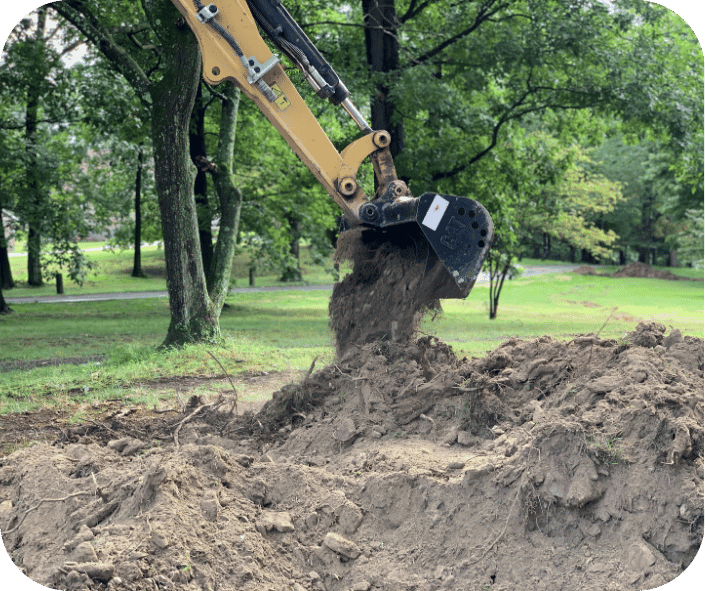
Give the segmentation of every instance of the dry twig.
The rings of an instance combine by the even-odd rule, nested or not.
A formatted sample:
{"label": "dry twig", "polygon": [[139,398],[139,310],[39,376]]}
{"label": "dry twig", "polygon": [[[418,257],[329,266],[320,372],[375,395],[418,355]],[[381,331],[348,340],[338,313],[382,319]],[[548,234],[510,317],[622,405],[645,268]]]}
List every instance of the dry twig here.
{"label": "dry twig", "polygon": [[60,498],[54,499],[42,499],[34,506],[29,509],[23,514],[18,523],[14,528],[5,531],[4,534],[9,534],[15,532],[21,525],[27,516],[32,512],[38,509],[45,503],[50,502],[62,502],[70,499],[76,497],[86,495],[95,495],[97,492],[80,491]]}
{"label": "dry twig", "polygon": [[310,366],[304,379],[304,381],[309,378],[313,371],[319,356],[315,356]]}
{"label": "dry twig", "polygon": [[207,408],[211,407],[216,403],[209,403],[211,404],[202,405],[198,407],[186,417],[181,421],[178,424],[174,432],[173,437],[176,448],[180,447],[179,446],[178,435],[181,428],[184,424],[190,420],[197,414],[203,410]]}
{"label": "dry twig", "polygon": [[[229,382],[231,386],[235,402],[234,401],[235,414],[238,415],[238,411],[237,404],[238,398],[237,391],[232,380],[230,376],[220,361],[208,350],[209,355],[213,358],[223,371]],[[315,364],[315,358],[314,361]]]}
{"label": "dry twig", "polygon": [[489,544],[480,557],[480,559],[484,558],[488,553],[499,541],[503,537],[506,532],[510,518],[512,514],[517,500],[520,494],[521,490],[521,486],[517,487],[517,492],[511,506],[505,522],[504,526],[502,530],[496,538]]}

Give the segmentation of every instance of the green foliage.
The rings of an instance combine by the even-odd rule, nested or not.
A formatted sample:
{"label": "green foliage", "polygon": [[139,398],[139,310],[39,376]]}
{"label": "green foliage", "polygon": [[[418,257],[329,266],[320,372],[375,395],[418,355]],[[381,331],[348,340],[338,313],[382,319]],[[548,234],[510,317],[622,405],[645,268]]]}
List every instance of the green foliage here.
{"label": "green foliage", "polygon": [[683,262],[689,264],[697,269],[702,269],[705,257],[704,250],[704,221],[705,213],[702,207],[699,210],[695,209],[686,211],[687,224],[686,229],[678,234],[678,239],[679,254]]}

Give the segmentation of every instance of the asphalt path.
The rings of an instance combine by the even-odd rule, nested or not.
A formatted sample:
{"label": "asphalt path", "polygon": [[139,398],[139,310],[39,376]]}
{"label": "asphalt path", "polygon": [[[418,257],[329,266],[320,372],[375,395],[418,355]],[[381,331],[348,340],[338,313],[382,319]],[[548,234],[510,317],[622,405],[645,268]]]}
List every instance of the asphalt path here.
{"label": "asphalt path", "polygon": [[[64,303],[98,301],[127,300],[137,299],[160,298],[167,298],[169,293],[165,290],[163,291],[106,293],[102,294],[81,294],[46,296],[12,297],[5,295],[5,299],[8,304],[39,303]],[[308,285],[232,288],[229,293],[252,293],[286,291],[332,291],[332,284],[325,285]],[[552,273],[569,272],[575,269],[578,265],[534,265],[525,267],[522,276],[531,276]],[[488,275],[482,271],[475,284],[489,283]]]}

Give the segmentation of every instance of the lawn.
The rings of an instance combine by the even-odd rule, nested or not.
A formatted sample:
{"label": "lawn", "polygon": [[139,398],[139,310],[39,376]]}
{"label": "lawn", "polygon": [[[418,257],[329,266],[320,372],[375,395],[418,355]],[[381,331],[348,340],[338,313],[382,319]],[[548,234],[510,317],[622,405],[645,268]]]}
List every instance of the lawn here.
{"label": "lawn", "polygon": [[[334,360],[333,338],[328,328],[327,308],[330,291],[283,290],[231,294],[221,317],[223,344],[216,346],[190,346],[181,350],[157,351],[170,322],[167,298],[119,301],[49,304],[16,304],[14,313],[0,318],[0,413],[75,402],[75,398],[112,397],[135,400],[150,399],[139,384],[172,376],[222,376],[222,371],[209,355],[214,354],[234,379],[260,374],[299,375],[316,359],[319,367]],[[642,320],[655,320],[679,329],[686,335],[703,337],[703,282],[582,276],[572,273],[557,273],[516,279],[506,283],[501,296],[498,318],[489,321],[487,312],[488,286],[477,284],[467,300],[444,300],[442,314],[424,319],[421,330],[451,344],[459,355],[480,356],[510,338],[529,339],[544,335],[567,340],[575,335],[600,331],[602,338],[621,338]],[[41,360],[60,358],[92,358],[87,364],[31,367]]]}
{"label": "lawn", "polygon": [[[77,285],[64,276],[64,291],[65,295],[151,291],[166,291],[166,279],[163,247],[156,245],[142,247],[141,252],[143,273],[147,276],[143,278],[132,277],[134,251],[128,250],[107,250],[86,252],[86,258],[95,264],[96,268],[87,277],[83,285]],[[12,256],[10,261],[13,277],[18,284],[16,288],[4,292],[5,297],[31,297],[55,295],[56,289],[53,277],[45,277],[45,285],[41,287],[30,287],[26,284],[27,278],[27,260],[25,256]],[[303,247],[301,265],[305,280],[299,284],[332,284],[333,276],[329,269],[312,263],[307,249]],[[250,259],[249,255],[241,254],[235,257],[232,268],[231,285],[238,287],[245,287],[249,285],[249,275]],[[279,282],[280,273],[273,270],[263,272],[255,278],[255,284],[262,287],[292,285]],[[103,248],[105,243],[83,243],[86,248]]]}

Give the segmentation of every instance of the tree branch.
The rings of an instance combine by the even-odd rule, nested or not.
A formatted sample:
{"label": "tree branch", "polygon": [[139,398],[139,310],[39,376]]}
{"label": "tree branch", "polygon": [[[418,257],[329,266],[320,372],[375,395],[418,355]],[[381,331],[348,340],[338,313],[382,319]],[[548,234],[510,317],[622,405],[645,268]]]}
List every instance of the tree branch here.
{"label": "tree branch", "polygon": [[133,34],[141,32],[150,30],[150,27],[148,23],[144,22],[145,23],[140,23],[107,28],[107,32],[112,35],[125,34]]}
{"label": "tree branch", "polygon": [[95,46],[126,79],[136,92],[140,99],[147,103],[149,102],[149,92],[150,80],[141,68],[113,38],[106,28],[102,26],[87,0],[63,0],[58,2],[54,2],[51,6],[56,12],[71,23],[92,42]]}
{"label": "tree branch", "polygon": [[414,18],[433,2],[431,0],[427,0],[423,2],[417,7],[417,0],[412,0],[405,14],[399,18],[400,22],[404,23],[408,20]]}
{"label": "tree branch", "polygon": [[447,39],[434,48],[430,50],[418,57],[411,60],[415,66],[423,63],[439,53],[451,45],[462,39],[478,29],[481,24],[500,11],[509,6],[512,2],[507,2],[500,4],[493,9],[489,9],[496,0],[488,0],[486,5],[481,6],[472,25],[460,32]]}
{"label": "tree branch", "polygon": [[324,25],[329,25],[345,27],[365,28],[365,25],[357,23],[347,23],[335,21],[320,21],[311,23],[301,24],[300,27],[305,30],[305,29],[317,26]]}

